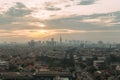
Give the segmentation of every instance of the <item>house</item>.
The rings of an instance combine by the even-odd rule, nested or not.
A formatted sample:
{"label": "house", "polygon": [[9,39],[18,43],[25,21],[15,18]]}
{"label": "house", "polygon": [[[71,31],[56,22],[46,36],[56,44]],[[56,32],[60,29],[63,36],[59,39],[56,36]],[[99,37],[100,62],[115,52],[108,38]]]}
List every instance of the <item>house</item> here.
{"label": "house", "polygon": [[35,79],[44,80],[72,80],[72,74],[68,72],[64,72],[52,71],[41,71],[37,73],[34,73],[34,75]]}
{"label": "house", "polygon": [[30,72],[0,72],[0,79],[5,80],[74,80],[72,78],[72,74],[68,72],[64,72],[50,71],[42,71],[34,73]]}
{"label": "house", "polygon": [[23,72],[0,72],[0,79],[5,80],[34,80],[32,74],[33,73]]}
{"label": "house", "polygon": [[93,62],[93,66],[97,69],[101,69],[105,67],[106,65],[104,60],[94,60]]}
{"label": "house", "polygon": [[9,67],[9,63],[6,61],[1,61],[0,59],[0,69],[8,69]]}

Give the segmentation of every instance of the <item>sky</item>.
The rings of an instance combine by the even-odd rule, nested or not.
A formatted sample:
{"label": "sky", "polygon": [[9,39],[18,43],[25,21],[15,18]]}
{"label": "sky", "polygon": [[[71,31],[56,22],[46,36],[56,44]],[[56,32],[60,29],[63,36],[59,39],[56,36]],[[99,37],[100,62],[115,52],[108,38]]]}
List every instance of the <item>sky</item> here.
{"label": "sky", "polygon": [[120,0],[0,0],[0,42],[5,42],[3,41],[10,42],[23,42],[31,40],[48,40],[51,38],[59,39],[60,34],[65,41],[67,39],[71,40],[76,39],[74,40],[79,40],[98,41],[100,40],[109,42],[120,42],[120,36],[119,38],[120,32]]}

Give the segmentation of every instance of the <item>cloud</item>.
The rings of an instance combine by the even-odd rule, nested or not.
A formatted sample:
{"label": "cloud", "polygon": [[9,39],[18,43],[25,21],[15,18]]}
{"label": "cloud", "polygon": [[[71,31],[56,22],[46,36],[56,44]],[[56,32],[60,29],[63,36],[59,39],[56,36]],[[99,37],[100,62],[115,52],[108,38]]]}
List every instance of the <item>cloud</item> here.
{"label": "cloud", "polygon": [[41,28],[36,25],[31,25],[28,23],[39,23],[37,22],[42,23],[43,23],[41,20],[30,16],[23,17],[25,16],[21,17],[15,17],[9,16],[5,14],[1,14],[0,17],[0,29],[5,30],[17,30],[21,29],[19,30],[24,29],[37,29]]}
{"label": "cloud", "polygon": [[12,22],[13,20],[14,22],[14,16],[13,18],[5,14],[0,14],[0,24],[7,24],[8,22],[8,24]]}
{"label": "cloud", "polygon": [[[94,27],[92,26],[97,26],[89,23],[83,22],[79,22],[85,18],[85,16],[70,16],[72,17],[58,19],[48,20],[47,23],[48,24],[50,29],[68,29],[81,30],[94,30],[98,27]],[[99,27],[100,27],[100,26],[99,25]]]}
{"label": "cloud", "polygon": [[105,27],[106,26],[112,26],[111,22],[112,24],[115,19],[114,17],[108,16],[99,16],[101,17],[91,18],[87,18],[82,20],[82,22],[84,22],[88,23],[101,25]]}
{"label": "cloud", "polygon": [[97,0],[81,0],[81,2],[77,5],[90,5],[94,4]]}
{"label": "cloud", "polygon": [[54,2],[45,2],[44,6],[46,10],[51,11],[58,11],[62,9],[54,6],[59,3]]}
{"label": "cloud", "polygon": [[17,8],[25,8],[27,7],[23,4],[19,2],[17,2],[16,5]]}
{"label": "cloud", "polygon": [[1,14],[0,15],[0,30],[17,30],[32,29],[38,29],[40,28],[36,25],[31,25],[28,23],[34,23],[39,22],[40,23],[41,22],[42,23],[40,19],[35,18],[29,15],[34,11],[32,10],[27,8],[24,4],[17,2],[16,5],[15,5],[11,7],[5,12]]}
{"label": "cloud", "polygon": [[57,11],[61,10],[61,8],[50,6],[52,7],[46,7],[46,10],[53,11]]}
{"label": "cloud", "polygon": [[8,15],[14,17],[21,17],[31,14],[32,10],[28,9],[25,5],[19,2],[17,2],[16,5],[8,9],[9,10],[5,13]]}
{"label": "cloud", "polygon": [[111,16],[116,16],[114,22],[114,23],[118,24],[116,23],[120,24],[120,11],[116,12],[111,13]]}
{"label": "cloud", "polygon": [[65,7],[71,7],[71,5],[65,5]]}
{"label": "cloud", "polygon": [[79,16],[75,15],[77,16],[74,15],[70,17],[70,16],[67,18],[62,18],[58,19],[48,20],[47,23],[48,24],[50,29],[65,29],[63,28],[67,29],[82,30],[115,30],[120,29],[119,24],[120,26],[120,17],[119,12],[120,14],[119,10],[118,12],[114,12],[102,14],[101,12],[101,14],[85,15],[79,15],[81,16],[77,15]]}
{"label": "cloud", "polygon": [[114,12],[102,14],[96,14],[83,17],[85,18],[80,21],[84,22],[94,24],[100,25],[105,27],[106,26],[111,26],[111,27],[115,26],[113,27],[118,26],[120,25],[120,11],[116,11],[118,12]]}

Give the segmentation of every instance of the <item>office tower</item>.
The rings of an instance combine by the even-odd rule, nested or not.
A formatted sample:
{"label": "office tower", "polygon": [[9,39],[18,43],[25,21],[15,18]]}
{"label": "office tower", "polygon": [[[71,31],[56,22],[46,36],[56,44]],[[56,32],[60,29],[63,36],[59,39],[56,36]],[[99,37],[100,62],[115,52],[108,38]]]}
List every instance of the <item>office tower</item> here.
{"label": "office tower", "polygon": [[60,44],[62,44],[62,38],[60,34]]}
{"label": "office tower", "polygon": [[35,42],[36,41],[32,40],[29,42],[28,43],[30,47],[34,47],[35,46]]}

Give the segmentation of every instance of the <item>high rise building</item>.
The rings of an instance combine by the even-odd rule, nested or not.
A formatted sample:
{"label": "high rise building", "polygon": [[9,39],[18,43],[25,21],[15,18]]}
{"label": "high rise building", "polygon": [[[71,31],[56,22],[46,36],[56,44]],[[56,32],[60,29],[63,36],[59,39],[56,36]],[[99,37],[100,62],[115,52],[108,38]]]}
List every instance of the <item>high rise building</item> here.
{"label": "high rise building", "polygon": [[51,46],[55,46],[56,42],[55,42],[54,38],[51,38]]}
{"label": "high rise building", "polygon": [[34,47],[35,46],[35,42],[36,41],[32,40],[29,42],[28,43],[30,47]]}
{"label": "high rise building", "polygon": [[60,34],[60,44],[62,44],[62,38]]}

